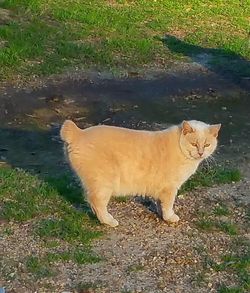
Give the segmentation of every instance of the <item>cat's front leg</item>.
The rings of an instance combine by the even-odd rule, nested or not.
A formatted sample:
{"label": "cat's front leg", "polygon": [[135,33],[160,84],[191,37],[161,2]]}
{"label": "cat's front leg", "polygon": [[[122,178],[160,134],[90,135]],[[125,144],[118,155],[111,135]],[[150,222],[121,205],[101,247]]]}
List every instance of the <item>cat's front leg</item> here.
{"label": "cat's front leg", "polygon": [[162,216],[165,221],[174,223],[179,221],[179,219],[178,215],[176,215],[173,209],[173,207],[175,199],[177,193],[177,189],[175,188],[164,188],[161,192],[159,196],[159,198],[161,205],[162,212]]}

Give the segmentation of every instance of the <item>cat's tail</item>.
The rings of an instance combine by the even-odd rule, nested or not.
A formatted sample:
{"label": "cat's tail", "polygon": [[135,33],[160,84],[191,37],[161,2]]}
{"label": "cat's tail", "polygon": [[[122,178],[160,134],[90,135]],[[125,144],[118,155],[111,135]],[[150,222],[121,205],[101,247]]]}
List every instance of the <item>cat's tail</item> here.
{"label": "cat's tail", "polygon": [[60,133],[61,138],[64,142],[71,143],[77,136],[78,131],[80,130],[74,122],[70,120],[66,120],[63,124],[61,128]]}

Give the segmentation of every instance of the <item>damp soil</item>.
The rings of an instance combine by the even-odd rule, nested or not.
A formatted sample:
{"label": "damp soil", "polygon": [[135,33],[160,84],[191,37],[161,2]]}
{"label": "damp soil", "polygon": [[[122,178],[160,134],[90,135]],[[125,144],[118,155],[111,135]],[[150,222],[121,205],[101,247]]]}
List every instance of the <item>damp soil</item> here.
{"label": "damp soil", "polygon": [[222,123],[222,128],[218,153],[228,159],[235,158],[237,162],[249,161],[250,145],[250,95],[244,84],[237,84],[222,76],[197,67],[183,71],[114,79],[96,74],[88,75],[70,75],[42,81],[40,83],[23,88],[15,87],[5,87],[0,90],[0,137],[1,141],[0,156],[2,162],[6,161],[10,165],[41,173],[53,172],[57,170],[63,170],[61,166],[64,162],[61,143],[58,136],[58,131],[64,119],[73,119],[81,128],[99,124],[114,125],[139,129],[161,129],[180,122],[184,119],[196,119],[211,123]]}

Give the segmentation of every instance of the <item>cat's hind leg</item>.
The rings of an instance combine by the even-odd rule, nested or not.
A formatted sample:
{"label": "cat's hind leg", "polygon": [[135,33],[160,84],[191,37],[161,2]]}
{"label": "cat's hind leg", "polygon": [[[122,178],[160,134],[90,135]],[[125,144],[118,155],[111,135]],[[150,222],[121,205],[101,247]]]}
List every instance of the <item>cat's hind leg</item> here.
{"label": "cat's hind leg", "polygon": [[92,209],[95,213],[100,222],[108,225],[112,227],[116,227],[119,224],[117,220],[113,218],[113,216],[108,212],[107,207],[109,201],[111,196],[111,192],[107,190],[108,191],[88,192],[88,200],[90,205]]}

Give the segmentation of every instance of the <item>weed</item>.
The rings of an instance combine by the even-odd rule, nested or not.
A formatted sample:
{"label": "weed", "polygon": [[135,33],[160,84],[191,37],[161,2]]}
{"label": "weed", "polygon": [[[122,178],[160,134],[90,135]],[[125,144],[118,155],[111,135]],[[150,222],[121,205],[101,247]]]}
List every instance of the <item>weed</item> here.
{"label": "weed", "polygon": [[51,277],[55,275],[55,272],[51,270],[48,264],[48,263],[45,262],[39,259],[38,257],[34,256],[29,256],[26,260],[25,265],[26,263],[26,267],[29,273],[31,273],[36,277],[34,278],[39,279],[47,277]]}
{"label": "weed", "polygon": [[57,262],[61,262],[72,261],[77,264],[95,263],[100,261],[102,259],[91,252],[89,248],[72,248],[68,251],[56,252],[49,252],[44,256],[39,258],[36,256],[31,256],[27,257],[25,264],[27,269],[29,273],[32,273],[35,277],[37,279],[54,276],[56,274],[55,270],[51,270],[51,264]]}
{"label": "weed", "polygon": [[240,180],[241,179],[241,175],[238,169],[232,169],[220,168],[216,167],[216,168],[203,169],[197,172],[186,182],[182,188],[181,187],[180,193],[189,191],[203,186],[207,187],[212,186],[216,184],[222,184],[236,182]]}
{"label": "weed", "polygon": [[236,225],[235,224],[230,222],[218,221],[206,218],[207,217],[204,217],[196,222],[197,227],[203,230],[208,231],[214,231],[219,230],[224,232],[232,236],[238,234],[238,230]]}
{"label": "weed", "polygon": [[203,230],[205,230],[210,231],[214,229],[214,222],[208,219],[204,219],[204,218],[196,222],[197,227]]}
{"label": "weed", "polygon": [[219,287],[218,292],[219,293],[240,293],[244,292],[241,287],[230,287],[230,288],[224,285],[223,285]]}
{"label": "weed", "polygon": [[214,269],[217,271],[232,271],[235,273],[239,280],[240,285],[239,286],[230,288],[224,285],[222,285],[218,291],[223,293],[226,292],[247,292],[250,288],[250,277],[249,273],[250,261],[250,256],[249,251],[245,253],[240,255],[227,255],[222,258],[222,262],[223,263],[214,265]]}
{"label": "weed", "polygon": [[219,205],[214,208],[214,214],[218,216],[227,216],[231,213],[230,212],[226,205],[222,204]]}
{"label": "weed", "polygon": [[[86,282],[81,282],[77,284],[75,288],[77,291],[78,292],[80,293],[89,292],[87,291],[95,289],[99,286],[95,283]],[[100,282],[99,285],[100,287]]]}
{"label": "weed", "polygon": [[7,227],[0,233],[3,235],[9,236],[14,234],[14,232],[11,228]]}
{"label": "weed", "polygon": [[52,240],[54,239],[45,241],[45,243],[44,243],[47,248],[55,248],[59,246],[60,246],[60,242],[57,240]]}
{"label": "weed", "polygon": [[205,255],[203,265],[204,269],[209,269],[214,267],[215,266],[215,262],[214,261],[209,255]]}
{"label": "weed", "polygon": [[199,272],[196,276],[194,282],[195,280],[195,283],[199,286],[200,286],[206,282],[206,277],[204,273],[203,272]]}
{"label": "weed", "polygon": [[86,248],[76,248],[72,250],[54,253],[48,253],[45,258],[49,263],[57,262],[58,261],[68,261],[70,260],[77,264],[94,263],[98,262],[102,259],[101,258],[93,254],[89,249],[89,248],[84,247]]}
{"label": "weed", "polygon": [[223,231],[228,234],[231,235],[236,235],[238,233],[237,226],[235,224],[228,222],[218,221],[220,222],[216,222],[215,226],[222,231]]}

